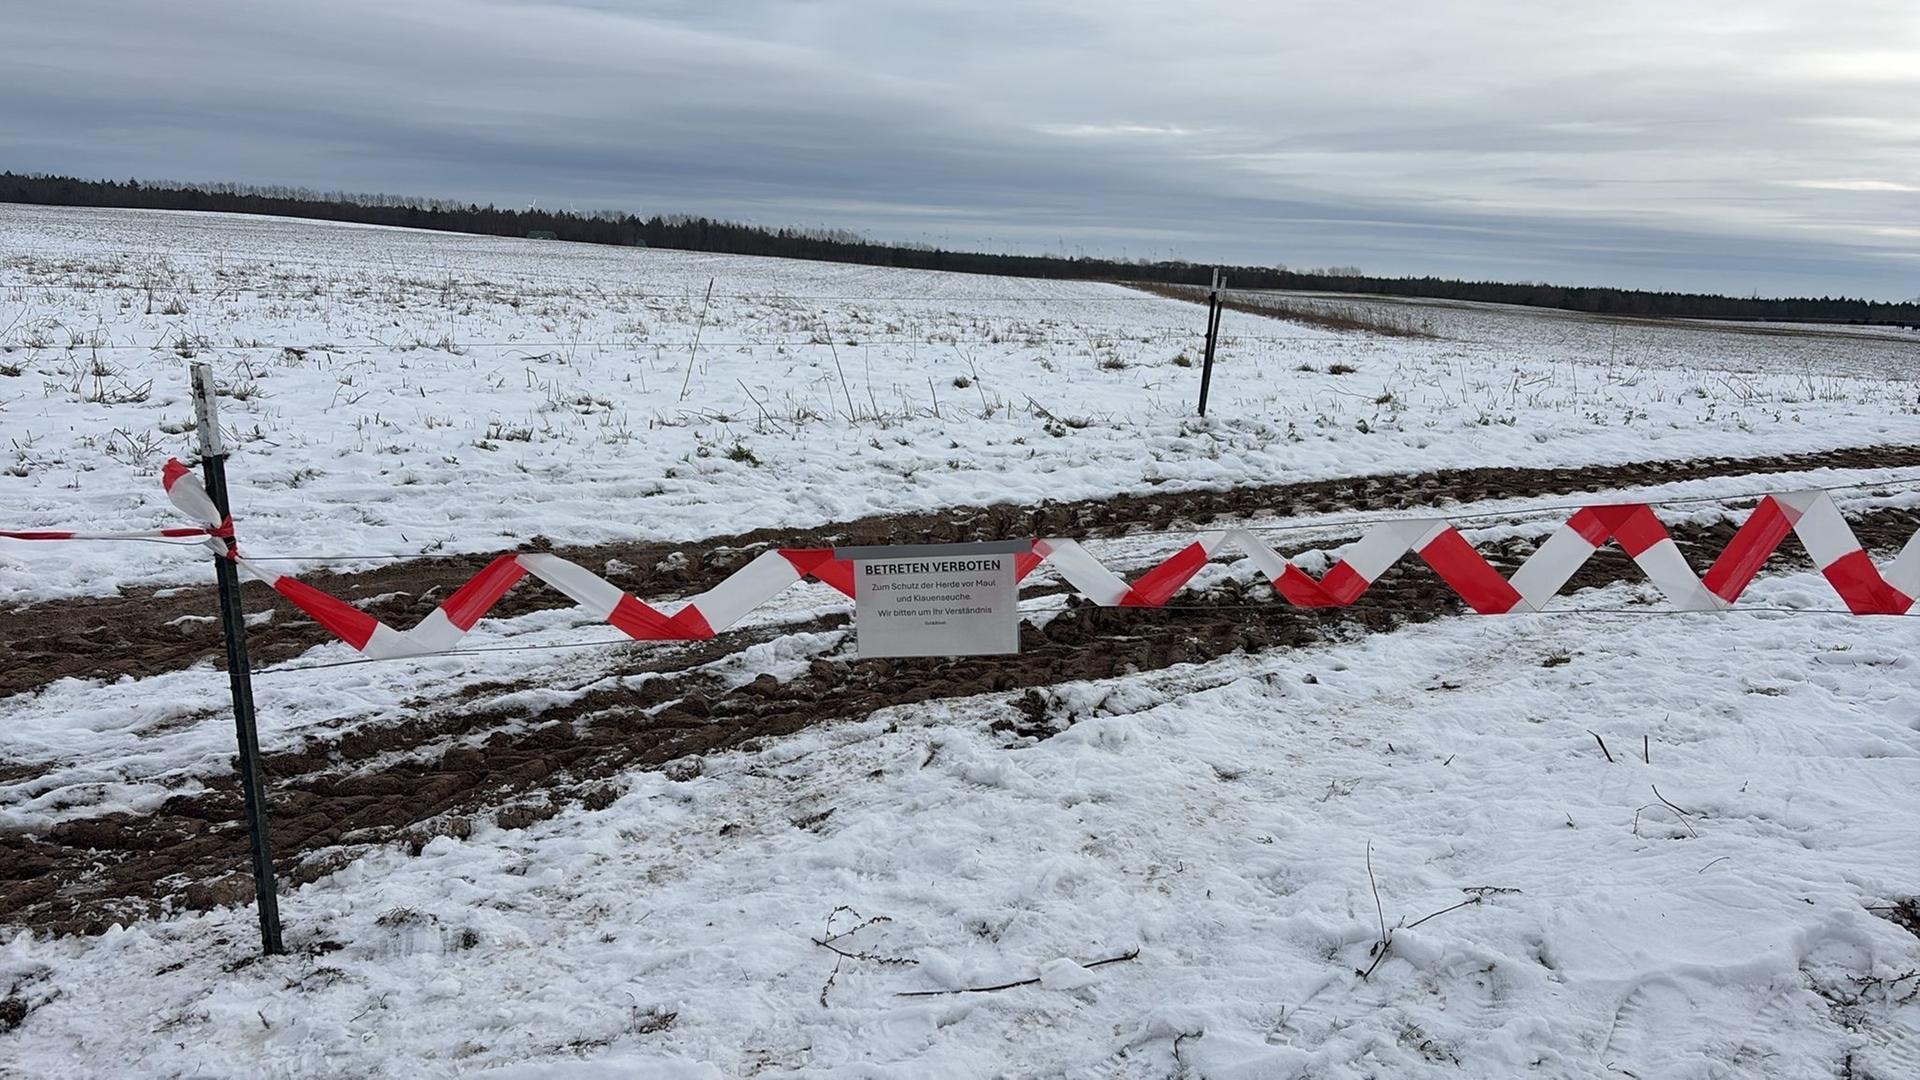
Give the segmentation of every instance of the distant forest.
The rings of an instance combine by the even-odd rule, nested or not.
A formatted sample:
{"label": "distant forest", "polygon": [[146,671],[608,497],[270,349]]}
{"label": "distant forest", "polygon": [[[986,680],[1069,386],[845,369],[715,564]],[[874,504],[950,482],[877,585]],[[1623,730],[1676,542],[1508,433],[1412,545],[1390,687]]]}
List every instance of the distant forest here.
{"label": "distant forest", "polygon": [[[926,245],[877,243],[847,231],[763,227],[681,215],[642,217],[630,213],[503,209],[453,201],[251,185],[93,180],[0,172],[0,202],[73,206],[208,211],[282,216],[500,236],[550,235],[558,240],[1011,276],[1206,285],[1214,267],[1180,261],[1128,261],[1083,257],[1014,255],[944,250]],[[1299,271],[1276,267],[1224,267],[1233,288],[1287,289],[1500,303],[1619,315],[1920,326],[1920,301],[1893,303],[1833,297],[1766,299],[1705,294],[1455,280],[1431,277],[1372,277],[1351,268]]]}

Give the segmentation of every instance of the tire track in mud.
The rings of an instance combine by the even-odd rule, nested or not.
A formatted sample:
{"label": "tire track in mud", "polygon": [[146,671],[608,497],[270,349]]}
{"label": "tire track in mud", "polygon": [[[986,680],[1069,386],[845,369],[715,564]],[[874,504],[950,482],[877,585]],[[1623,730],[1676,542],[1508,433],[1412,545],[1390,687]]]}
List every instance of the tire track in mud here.
{"label": "tire track in mud", "polygon": [[[409,715],[266,756],[277,866],[284,880],[296,884],[321,878],[373,844],[407,843],[415,850],[435,835],[468,836],[478,821],[519,828],[576,804],[597,810],[617,798],[616,776],[633,768],[694,768],[701,754],[742,748],[819,723],[864,717],[877,709],[972,694],[1008,692],[1008,709],[991,725],[1017,746],[1021,737],[1046,737],[1060,726],[1042,689],[1066,681],[1107,678],[1227,656],[1335,641],[1464,612],[1459,599],[1422,564],[1402,560],[1350,608],[1311,610],[1280,603],[1264,585],[1230,583],[1194,597],[1192,603],[1247,606],[1169,610],[1098,608],[1076,600],[1043,626],[1023,625],[1020,654],[1000,658],[870,660],[818,657],[804,674],[781,683],[769,674],[731,690],[701,666],[771,636],[846,627],[844,613],[644,654],[640,664],[609,664],[613,675],[650,675],[641,681],[593,675],[573,700],[535,712],[499,703],[503,695],[543,683],[536,680],[471,687],[453,701],[409,703]],[[149,814],[110,814],[34,832],[0,832],[0,936],[20,927],[55,933],[99,933],[112,923],[251,900],[240,796],[229,772],[203,778],[205,790],[173,797]],[[1851,519],[1870,551],[1897,549],[1914,531],[1910,513],[1883,509]],[[1572,580],[1577,589],[1645,579],[1623,553],[1611,546],[1595,556]],[[1698,570],[1734,533],[1732,522],[1670,529]],[[1508,541],[1480,548],[1496,567],[1509,574],[1532,550],[1531,541]],[[1792,549],[1775,553],[1767,568],[1810,567],[1804,555]]]}
{"label": "tire track in mud", "polygon": [[[1041,536],[1108,537],[1136,529],[1161,530],[1204,526],[1222,517],[1397,510],[1527,496],[1558,496],[1666,482],[1830,468],[1866,469],[1920,466],[1920,445],[1903,444],[1751,458],[1710,457],[1676,461],[1552,468],[1490,467],[1238,487],[1226,491],[1151,492],[1026,507],[1002,505],[872,517],[807,529],[770,528],[683,542],[618,543],[583,547],[540,546],[594,569],[621,564],[610,576],[639,597],[682,596],[707,589],[769,546],[805,547],[902,542],[911,539],[939,543]],[[224,658],[212,585],[128,590],[115,597],[56,601],[0,609],[0,698],[35,689],[62,677],[105,679],[147,676]],[[408,560],[354,573],[308,572],[302,578],[392,623],[409,627],[482,567],[493,554],[459,558]],[[332,638],[262,584],[247,583],[243,599],[250,613],[274,612],[271,621],[248,632],[255,664],[280,663]],[[512,590],[492,612],[502,618],[567,606],[570,601],[536,582]]]}

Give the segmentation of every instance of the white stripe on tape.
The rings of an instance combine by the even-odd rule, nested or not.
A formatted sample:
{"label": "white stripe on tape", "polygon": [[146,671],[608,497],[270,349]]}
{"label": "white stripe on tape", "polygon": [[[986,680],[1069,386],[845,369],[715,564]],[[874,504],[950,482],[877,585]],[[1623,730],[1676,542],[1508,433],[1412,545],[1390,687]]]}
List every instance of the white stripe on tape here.
{"label": "white stripe on tape", "polygon": [[1863,548],[1826,492],[1813,492],[1815,497],[1807,501],[1801,517],[1793,526],[1795,532],[1809,552],[1817,568],[1823,569],[1840,559]]}
{"label": "white stripe on tape", "polygon": [[1671,538],[1664,538],[1640,553],[1634,561],[1662,593],[1681,610],[1703,611],[1724,609],[1728,604],[1708,591]]}
{"label": "white stripe on tape", "polygon": [[689,603],[696,608],[712,630],[716,633],[736,622],[754,608],[801,580],[801,576],[790,561],[777,551],[767,551],[707,591],[690,599]]}
{"label": "white stripe on tape", "polygon": [[[428,652],[442,651],[453,648],[467,633],[451,622],[442,608],[437,608],[405,635],[415,648]],[[377,630],[375,636],[380,636]]]}
{"label": "white stripe on tape", "polygon": [[1512,576],[1510,583],[1530,610],[1539,611],[1592,555],[1595,549],[1578,531],[1567,525],[1561,525]]}
{"label": "white stripe on tape", "polygon": [[1130,591],[1129,585],[1086,552],[1078,543],[1069,539],[1046,539],[1037,541],[1036,550],[1044,550],[1046,562],[1079,591],[1099,606],[1118,606]]}
{"label": "white stripe on tape", "polygon": [[1909,597],[1920,597],[1920,531],[1916,531],[1882,577],[1891,585]]}
{"label": "white stripe on tape", "polygon": [[604,621],[610,616],[624,594],[620,588],[576,564],[554,555],[539,553],[524,553],[516,556],[517,561],[530,572],[572,599],[595,618]]}
{"label": "white stripe on tape", "polygon": [[1387,522],[1372,529],[1357,543],[1346,549],[1341,558],[1349,567],[1370,583],[1374,581],[1412,548],[1417,540],[1435,530],[1437,522],[1427,519],[1409,519]]}
{"label": "white stripe on tape", "polygon": [[1283,556],[1246,530],[1230,530],[1226,535],[1227,539],[1241,550],[1270,581],[1278,581],[1292,564]]}

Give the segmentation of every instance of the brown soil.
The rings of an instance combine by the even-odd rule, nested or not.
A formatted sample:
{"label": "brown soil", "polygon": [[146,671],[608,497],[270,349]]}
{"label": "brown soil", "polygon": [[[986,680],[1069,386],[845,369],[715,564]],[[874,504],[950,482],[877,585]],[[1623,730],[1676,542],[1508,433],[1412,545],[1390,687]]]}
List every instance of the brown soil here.
{"label": "brown soil", "polygon": [[[1175,610],[1107,609],[1076,603],[1042,627],[1024,626],[1020,654],[985,661],[816,659],[806,674],[782,683],[769,676],[728,691],[699,666],[764,638],[749,632],[617,657],[608,670],[652,677],[610,683],[600,676],[573,702],[535,714],[496,703],[523,683],[471,688],[452,701],[414,702],[395,722],[328,736],[265,759],[276,862],[284,880],[298,884],[325,876],[367,845],[401,842],[417,848],[436,835],[466,836],[478,821],[523,828],[576,802],[594,810],[606,806],[618,791],[609,781],[627,769],[668,765],[692,773],[699,756],[881,708],[967,694],[1008,692],[1008,709],[992,726],[1012,741],[1049,734],[1074,719],[1057,713],[1044,688],[1064,681],[1102,678],[1384,630],[1462,611],[1458,600],[1424,565],[1406,560],[1387,573],[1353,608],[1313,611],[1278,603],[1264,587],[1233,586],[1185,599]],[[111,815],[32,831],[0,832],[0,937],[19,927],[54,933],[97,933],[113,922],[247,901],[251,896],[239,796],[229,773],[204,778],[207,791],[172,798],[152,813]],[[1857,519],[1855,529],[1870,549],[1897,547],[1913,531],[1910,515],[1886,510]],[[1574,577],[1575,588],[1642,577],[1618,549],[1607,548]],[[1731,524],[1672,530],[1699,567],[1732,536]],[[1522,542],[1482,549],[1497,566],[1509,573],[1531,550]],[[1769,567],[1807,564],[1796,550],[1776,554]],[[844,627],[847,617],[833,614],[797,629]]]}
{"label": "brown soil", "polygon": [[[641,598],[683,595],[708,588],[769,546],[803,547],[898,542],[949,542],[1040,536],[1112,536],[1134,529],[1163,530],[1205,525],[1220,518],[1340,511],[1368,512],[1527,495],[1560,495],[1660,482],[1824,468],[1884,468],[1920,465],[1920,446],[1898,445],[1754,458],[1708,458],[1611,466],[1552,468],[1479,468],[1175,493],[1151,493],[1023,507],[1004,505],[875,517],[804,530],[769,529],[684,542],[614,544],[553,550],[596,571],[615,559],[636,569],[608,575]],[[128,590],[117,596],[0,609],[0,696],[29,691],[61,677],[95,678],[141,677],[224,658],[218,626],[206,620],[169,625],[182,616],[210,616],[217,610],[211,584],[186,588]],[[353,573],[308,572],[302,580],[351,601],[391,624],[409,627],[486,563],[488,556],[407,561]],[[265,586],[250,582],[243,590],[248,611],[275,610],[273,621],[248,633],[251,654],[257,665],[285,661],[331,638]],[[526,582],[504,598],[493,614],[508,617],[570,603],[537,582]]]}

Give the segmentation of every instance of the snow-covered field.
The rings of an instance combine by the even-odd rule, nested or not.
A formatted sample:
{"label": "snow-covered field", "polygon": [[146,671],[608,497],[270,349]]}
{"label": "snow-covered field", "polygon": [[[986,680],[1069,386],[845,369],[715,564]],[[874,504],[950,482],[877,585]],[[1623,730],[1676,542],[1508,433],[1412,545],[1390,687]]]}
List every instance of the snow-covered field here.
{"label": "snow-covered field", "polygon": [[[231,472],[246,538],[261,553],[383,554],[504,548],[537,535],[583,543],[623,539],[685,540],[772,525],[809,525],[895,511],[1489,464],[1551,465],[1779,453],[1910,440],[1920,421],[1920,367],[1841,376],[1786,356],[1774,371],[1686,370],[1625,362],[1545,316],[1500,351],[1471,343],[1340,335],[1237,312],[1226,314],[1208,420],[1193,417],[1204,316],[1195,306],[1109,285],[1019,280],[203,215],[0,206],[0,504],[20,527],[148,528],[178,522],[155,479],[161,461],[191,450],[188,363],[209,361],[230,393],[223,416],[241,450]],[[0,599],[101,592],[121,583],[198,580],[199,566],[78,551],[55,567],[0,548]]]}
{"label": "snow-covered field", "polygon": [[1920,379],[1920,331],[1902,327],[1765,323],[1706,320],[1664,320],[1625,316],[1598,316],[1549,309],[1408,297],[1354,296],[1324,293],[1247,291],[1232,294],[1245,303],[1354,314],[1503,353],[1526,341],[1616,364],[1696,370],[1705,367],[1747,372],[1796,371]]}
{"label": "snow-covered field", "polygon": [[[1862,907],[1910,893],[1920,851],[1912,652],[1875,621],[1754,617],[1701,626],[1697,621],[1454,620],[1341,648],[1232,659],[1151,677],[1061,686],[1053,696],[1078,722],[1041,744],[1011,749],[986,729],[1005,704],[967,698],[804,733],[761,752],[715,758],[691,781],[637,773],[614,805],[523,829],[436,840],[418,859],[384,851],[286,899],[297,941],[340,941],[346,948],[227,970],[254,932],[247,909],[131,927],[98,940],[17,941],[3,953],[6,976],[62,993],[13,1037],[47,1074],[98,1075],[122,1068],[133,1048],[156,1074],[437,1075],[540,1060],[490,1076],[790,1075],[1399,1076],[1818,1076],[1853,1051],[1858,1075],[1905,1077],[1920,1069],[1915,937]],[[1479,896],[1479,903],[1394,932],[1387,960],[1362,981],[1380,927],[1366,866],[1368,844],[1388,928]],[[812,940],[881,917],[836,945],[880,960],[844,960]],[[1040,984],[991,993],[899,997],[1035,977]],[[1087,971],[1085,963],[1137,951],[1136,959]]]}
{"label": "snow-covered field", "polygon": [[[1777,611],[1837,606],[1817,574],[1771,565],[1734,614],[1668,615],[1633,583],[1580,591],[1553,614],[1344,629],[1310,646],[1227,654],[1116,676],[847,712],[655,770],[627,767],[545,819],[448,831],[412,854],[401,836],[341,840],[334,870],[281,893],[291,955],[259,960],[251,907],[184,908],[83,937],[0,918],[0,1076],[958,1077],[1904,1077],[1920,1075],[1920,938],[1893,918],[1920,890],[1920,699],[1913,677],[1916,620]],[[176,523],[154,474],[189,446],[186,363],[212,361],[224,385],[242,542],[259,555],[328,556],[505,549],[539,534],[564,543],[700,537],[914,510],[1475,466],[1597,465],[1920,444],[1920,387],[1891,362],[1732,355],[1690,327],[1631,364],[1548,316],[1496,343],[1347,336],[1229,312],[1209,419],[1192,418],[1201,309],[1107,285],[998,279],[213,216],[0,206],[0,527],[142,528]],[[0,701],[0,834],[44,834],[211,793],[231,770],[223,672],[200,663],[112,679],[62,678]],[[639,648],[509,652],[343,667],[334,645],[257,677],[268,752],[488,706],[512,710],[504,726],[343,762],[341,776],[450,753],[495,754],[488,736],[591,723],[567,705],[646,691]],[[0,543],[0,609],[207,578],[204,558],[145,545]],[[751,617],[765,641],[692,664],[731,694],[778,694],[820,667],[857,667],[834,593],[806,585]],[[1914,469],[1868,467],[1649,483],[1605,498],[1709,500],[1667,510],[1669,523],[1715,524],[1736,495],[1844,483],[1850,515],[1914,506]],[[1568,499],[1516,492],[1451,511],[1484,515],[1475,543],[1542,536]],[[546,648],[599,641],[607,629],[561,609],[483,623],[488,639]],[[1345,543],[1351,515],[1292,513],[1253,520],[1299,550]],[[1186,541],[1176,529],[1096,545],[1116,567],[1146,565]],[[1027,601],[1036,622],[1061,612],[1060,596]],[[1251,580],[1238,564],[1210,567],[1201,580]]]}

